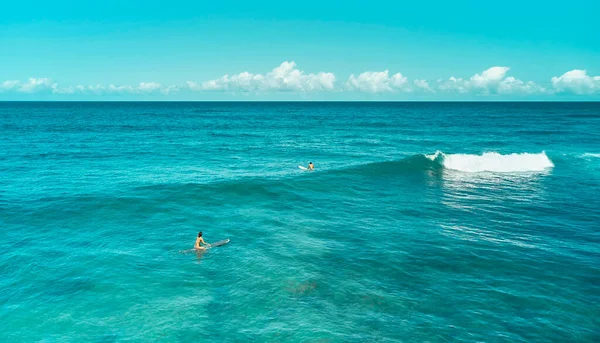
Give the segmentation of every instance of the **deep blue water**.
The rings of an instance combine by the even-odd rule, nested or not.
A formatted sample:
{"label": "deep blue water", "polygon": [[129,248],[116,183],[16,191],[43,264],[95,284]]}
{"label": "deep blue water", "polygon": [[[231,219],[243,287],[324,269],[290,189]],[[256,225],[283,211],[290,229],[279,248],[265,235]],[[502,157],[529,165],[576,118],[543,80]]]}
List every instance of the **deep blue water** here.
{"label": "deep blue water", "polygon": [[[444,342],[600,342],[600,103],[0,103],[0,341],[13,342]],[[229,238],[232,242],[199,255],[189,251],[199,230],[208,242]],[[310,161],[316,163],[314,173],[298,169]]]}

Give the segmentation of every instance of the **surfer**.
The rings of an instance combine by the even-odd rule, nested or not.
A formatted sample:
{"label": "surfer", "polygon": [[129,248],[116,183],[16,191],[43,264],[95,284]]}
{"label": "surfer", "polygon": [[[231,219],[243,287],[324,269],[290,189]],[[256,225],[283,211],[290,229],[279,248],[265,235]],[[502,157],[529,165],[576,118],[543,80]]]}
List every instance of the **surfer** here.
{"label": "surfer", "polygon": [[202,237],[203,233],[201,232],[199,232],[195,244],[194,249],[199,250],[206,250],[206,247],[199,245],[202,244],[209,247],[211,246],[211,245],[205,242]]}
{"label": "surfer", "polygon": [[309,162],[308,166],[308,170],[314,170],[314,166],[312,162]]}

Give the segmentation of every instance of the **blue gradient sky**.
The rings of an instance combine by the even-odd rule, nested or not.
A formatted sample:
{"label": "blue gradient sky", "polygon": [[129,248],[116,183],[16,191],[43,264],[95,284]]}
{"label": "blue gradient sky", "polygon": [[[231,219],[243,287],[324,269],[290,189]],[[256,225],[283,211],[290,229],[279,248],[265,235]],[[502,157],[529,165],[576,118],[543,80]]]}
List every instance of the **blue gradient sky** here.
{"label": "blue gradient sky", "polygon": [[[54,1],[13,1],[3,4],[0,13],[0,83],[9,81],[0,92],[0,100],[274,100],[361,100],[544,99],[577,99],[594,100],[600,98],[600,61],[600,25],[595,17],[600,11],[599,2],[590,0],[575,0],[567,2],[517,1],[486,2],[480,1],[442,1],[416,2],[348,1],[344,2],[306,1],[300,3],[223,1],[217,4],[197,1],[128,1],[79,2],[58,0]],[[295,61],[295,68],[306,74],[325,72],[335,74],[335,85],[329,89],[307,89],[300,80],[299,87],[255,86],[248,88],[229,80],[218,89],[206,90],[202,83],[247,71],[264,75],[286,61]],[[494,66],[509,67],[508,71],[481,86],[470,84],[462,91],[442,91],[437,81],[454,77],[466,80]],[[349,75],[389,70],[389,76],[400,72],[410,86],[417,79],[427,81],[431,86],[431,92],[400,85],[385,88],[386,82],[366,74],[358,87],[347,86]],[[498,91],[498,83],[507,77],[534,83],[545,91]],[[101,85],[106,88],[110,85],[131,87],[112,91],[67,90],[77,86]],[[551,79],[573,70],[585,70],[587,74],[558,80],[553,84]],[[22,87],[30,77],[44,83],[33,88]],[[141,82],[161,84],[144,91],[138,86]],[[384,87],[370,87],[370,82],[383,82]],[[189,87],[188,80],[198,84],[195,90]],[[160,91],[170,86],[172,91]]]}

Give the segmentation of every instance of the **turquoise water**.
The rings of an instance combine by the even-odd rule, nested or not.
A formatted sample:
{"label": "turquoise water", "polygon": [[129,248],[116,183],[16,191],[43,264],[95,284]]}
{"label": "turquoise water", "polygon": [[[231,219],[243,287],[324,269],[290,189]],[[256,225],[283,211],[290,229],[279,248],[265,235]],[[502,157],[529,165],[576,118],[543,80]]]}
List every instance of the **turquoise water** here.
{"label": "turquoise water", "polygon": [[[8,342],[444,342],[599,342],[600,334],[600,103],[0,103],[0,324],[0,340]],[[228,238],[231,242],[200,255],[181,252],[191,248],[200,229],[208,243]],[[314,161],[314,173],[296,168]]]}

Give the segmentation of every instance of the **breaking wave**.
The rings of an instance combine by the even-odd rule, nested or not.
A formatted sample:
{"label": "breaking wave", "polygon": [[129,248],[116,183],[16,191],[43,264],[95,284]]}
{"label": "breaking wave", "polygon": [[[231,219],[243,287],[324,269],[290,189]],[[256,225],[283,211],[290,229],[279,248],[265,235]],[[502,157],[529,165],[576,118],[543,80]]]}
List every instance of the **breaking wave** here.
{"label": "breaking wave", "polygon": [[446,169],[472,173],[479,172],[498,172],[502,173],[511,172],[528,172],[543,171],[555,166],[545,152],[537,153],[516,153],[503,155],[495,152],[487,152],[480,155],[468,154],[445,154],[442,152],[438,151],[434,154],[430,155],[425,155],[428,159],[441,165]]}

